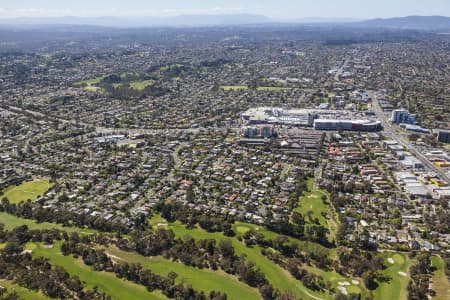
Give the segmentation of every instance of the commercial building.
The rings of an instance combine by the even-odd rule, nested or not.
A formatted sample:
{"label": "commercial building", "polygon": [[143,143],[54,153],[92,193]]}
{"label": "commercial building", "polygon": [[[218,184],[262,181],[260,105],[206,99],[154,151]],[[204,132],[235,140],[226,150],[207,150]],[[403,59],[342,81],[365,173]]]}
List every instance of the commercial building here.
{"label": "commercial building", "polygon": [[391,114],[391,119],[392,123],[399,124],[403,123],[408,124],[415,124],[417,123],[416,116],[415,114],[410,114],[408,110],[402,109],[395,109],[397,110],[393,110]]}
{"label": "commercial building", "polygon": [[287,109],[272,107],[260,107],[250,109],[242,114],[242,119],[245,123],[250,124],[280,124],[296,126],[303,126],[308,127],[312,126],[313,121],[317,114],[314,111],[305,109]]}
{"label": "commercial building", "polygon": [[438,141],[441,142],[446,143],[450,143],[450,130],[439,130],[438,135]]}
{"label": "commercial building", "polygon": [[274,131],[273,126],[268,125],[265,125],[261,126],[248,126],[243,128],[242,131],[244,137],[249,138],[269,138],[273,136],[274,135]]}
{"label": "commercial building", "polygon": [[380,121],[366,120],[349,120],[327,119],[315,119],[313,125],[314,129],[319,130],[332,130],[355,131],[363,131],[367,132],[372,131],[378,131],[382,129],[381,123]]}
{"label": "commercial building", "polygon": [[[242,121],[248,125],[275,124],[302,127],[313,127],[317,130],[333,130],[356,131],[378,131],[382,129],[381,122],[367,116],[350,111],[342,110],[316,109],[297,109],[289,108],[267,107],[259,107],[249,109],[241,115]],[[256,135],[258,134],[250,129],[243,135],[247,136]]]}
{"label": "commercial building", "polygon": [[402,123],[401,122],[400,127],[405,129],[405,130],[417,133],[430,134],[431,132],[430,130],[417,125],[415,125]]}

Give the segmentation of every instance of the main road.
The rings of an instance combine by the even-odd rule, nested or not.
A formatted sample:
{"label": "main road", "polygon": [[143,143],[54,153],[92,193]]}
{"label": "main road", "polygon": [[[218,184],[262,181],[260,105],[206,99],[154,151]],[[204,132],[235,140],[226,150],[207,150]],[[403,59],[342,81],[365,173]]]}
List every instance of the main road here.
{"label": "main road", "polygon": [[381,123],[384,128],[384,134],[397,142],[404,147],[423,163],[423,165],[437,174],[440,178],[450,184],[450,177],[447,173],[440,169],[436,166],[419,150],[409,141],[405,137],[399,130],[401,130],[391,123],[388,119],[383,111],[374,91],[367,92],[372,99],[372,109],[375,113],[379,119]]}
{"label": "main road", "polygon": [[339,81],[340,77],[344,71],[344,70],[347,66],[350,60],[350,56],[347,56],[344,60],[344,61],[341,65],[336,72],[334,79],[335,81]]}

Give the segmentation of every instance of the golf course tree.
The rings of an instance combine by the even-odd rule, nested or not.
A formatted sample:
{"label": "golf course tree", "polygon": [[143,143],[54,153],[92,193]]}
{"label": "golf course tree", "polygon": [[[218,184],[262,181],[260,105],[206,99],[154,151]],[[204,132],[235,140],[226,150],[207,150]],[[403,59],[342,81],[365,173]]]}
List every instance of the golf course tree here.
{"label": "golf course tree", "polygon": [[[329,257],[328,251],[324,248],[315,250],[307,255],[302,254],[302,252],[297,241],[290,241],[287,236],[279,235],[271,239],[265,239],[264,235],[254,230],[248,230],[243,236],[244,241],[247,246],[258,245],[264,249],[260,252],[286,269],[292,264],[288,260],[292,258],[297,259],[303,263],[309,264],[313,263],[318,267],[322,269],[326,269],[331,267],[332,261]],[[266,249],[271,248],[278,251],[276,255],[271,251]]]}
{"label": "golf course tree", "polygon": [[[262,296],[268,297],[263,299],[272,299],[283,294],[271,287],[263,272],[258,269],[253,262],[248,262],[244,255],[236,255],[235,250],[230,240],[226,239],[218,241],[214,239],[204,239],[196,240],[190,236],[186,236],[182,238],[175,238],[172,230],[167,230],[160,228],[155,231],[151,230],[134,230],[130,239],[124,238],[118,240],[116,246],[125,251],[134,251],[144,256],[155,256],[162,255],[166,258],[170,258],[174,261],[179,261],[185,265],[195,267],[200,269],[207,268],[214,270],[221,269],[225,272],[236,276],[248,285],[259,289]],[[268,298],[270,289],[275,290]]]}
{"label": "golf course tree", "polygon": [[353,276],[360,277],[367,273],[372,272],[370,278],[378,271],[384,269],[383,259],[375,253],[367,251],[360,250],[355,248],[349,249],[342,247],[337,248],[338,263],[335,267],[337,272],[344,275],[349,275]]}
{"label": "golf course tree", "polygon": [[[51,265],[45,258],[37,258],[33,259],[29,253],[25,252],[18,242],[9,242],[5,248],[0,253],[0,278],[9,280],[21,286],[34,291],[39,291],[52,298],[103,299],[110,299],[110,297],[95,290],[88,290],[78,278],[71,276],[61,267]],[[14,239],[14,236],[10,236],[9,239]],[[15,299],[7,297],[3,299]]]}
{"label": "golf course tree", "polygon": [[[131,264],[124,262],[113,263],[103,250],[97,250],[88,245],[81,243],[69,243],[69,245],[63,243],[61,248],[64,254],[72,254],[82,257],[84,263],[93,267],[97,271],[114,272],[118,278],[123,278],[141,285],[145,286],[149,291],[160,290],[169,298],[182,299],[207,299],[207,296],[187,285],[175,283],[176,273],[172,272],[166,277],[158,275],[138,264]],[[213,291],[214,299],[226,299],[226,296],[219,292]]]}
{"label": "golf course tree", "polygon": [[322,291],[330,288],[321,276],[309,272],[305,269],[301,267],[303,263],[302,261],[296,258],[292,258],[294,259],[289,259],[287,263],[285,264],[285,268],[290,272],[293,277],[299,280],[308,288],[312,290],[318,291]]}
{"label": "golf course tree", "polygon": [[17,300],[21,299],[17,293],[15,291],[9,292],[6,289],[2,292],[4,293],[0,293],[0,300]]}
{"label": "golf course tree", "polygon": [[431,266],[431,257],[429,253],[422,253],[417,256],[416,263],[410,268],[411,279],[408,284],[407,288],[408,294],[408,300],[412,300],[427,299],[429,291],[429,284],[430,274],[432,273]]}
{"label": "golf course tree", "polygon": [[[258,270],[250,263],[246,263],[244,258],[236,255],[230,240],[222,240],[218,242],[214,239],[206,240],[195,240],[191,237],[187,236],[181,239],[175,239],[172,230],[159,229],[156,231],[143,231],[134,233],[126,248],[131,248],[137,252],[145,256],[165,255],[173,259],[181,261],[183,264],[200,268],[210,268],[215,269],[219,267],[226,272],[231,274],[235,274],[242,280],[251,286],[258,287],[267,283],[263,273]],[[123,240],[118,246],[123,246]]]}
{"label": "golf course tree", "polygon": [[82,228],[86,227],[105,232],[129,233],[130,228],[124,224],[117,222],[108,221],[103,218],[90,215],[81,215],[64,209],[54,210],[35,204],[34,204],[32,211],[30,202],[24,202],[17,204],[13,204],[8,201],[8,199],[3,198],[0,205],[0,212],[5,212],[23,218],[36,220],[38,222],[49,222],[61,224],[65,226],[74,226]]}
{"label": "golf course tree", "polygon": [[206,215],[198,211],[190,209],[180,203],[168,203],[162,202],[157,205],[156,209],[160,212],[163,218],[170,222],[179,221],[184,224],[191,228],[197,224],[203,229],[209,232],[224,232],[225,235],[229,236],[233,236],[236,234],[231,230],[233,220],[229,220],[222,217],[210,215]]}

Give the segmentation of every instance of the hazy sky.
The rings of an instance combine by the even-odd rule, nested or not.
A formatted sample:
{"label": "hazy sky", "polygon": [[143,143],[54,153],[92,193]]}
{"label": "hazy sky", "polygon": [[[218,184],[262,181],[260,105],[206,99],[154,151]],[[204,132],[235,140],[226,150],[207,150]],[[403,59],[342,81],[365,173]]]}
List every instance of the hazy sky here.
{"label": "hazy sky", "polygon": [[450,0],[68,0],[0,0],[0,17],[16,17],[83,16],[139,16],[162,15],[197,14],[255,13],[277,18],[331,17],[354,18],[362,18],[385,17],[413,15],[443,15],[450,16]]}

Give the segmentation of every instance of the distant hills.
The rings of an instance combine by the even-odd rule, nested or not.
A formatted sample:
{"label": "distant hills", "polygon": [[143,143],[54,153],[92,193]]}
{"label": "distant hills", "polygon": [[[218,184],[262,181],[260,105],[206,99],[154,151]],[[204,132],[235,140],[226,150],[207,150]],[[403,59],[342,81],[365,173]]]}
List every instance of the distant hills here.
{"label": "distant hills", "polygon": [[407,17],[403,17],[383,19],[376,19],[368,20],[356,23],[355,25],[374,28],[374,27],[383,28],[413,29],[418,30],[450,30],[450,17],[438,16],[409,16]]}
{"label": "distant hills", "polygon": [[382,19],[360,20],[345,18],[319,18],[285,19],[272,19],[263,15],[249,14],[225,14],[223,15],[186,15],[163,17],[159,17],[155,16],[151,17],[95,17],[91,18],[79,17],[37,18],[28,18],[0,19],[0,25],[8,25],[12,26],[23,25],[85,25],[111,27],[158,27],[205,26],[249,25],[252,24],[269,24],[273,23],[282,24],[298,24],[322,26],[327,26],[331,25],[370,28],[412,29],[416,30],[437,31],[450,31],[450,17],[438,16],[412,16]]}

